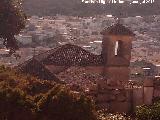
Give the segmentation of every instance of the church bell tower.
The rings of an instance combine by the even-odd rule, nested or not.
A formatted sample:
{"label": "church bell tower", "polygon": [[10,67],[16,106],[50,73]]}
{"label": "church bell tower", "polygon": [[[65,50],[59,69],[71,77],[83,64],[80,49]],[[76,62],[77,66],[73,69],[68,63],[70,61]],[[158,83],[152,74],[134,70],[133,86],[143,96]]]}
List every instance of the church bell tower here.
{"label": "church bell tower", "polygon": [[103,35],[102,48],[102,55],[104,62],[103,74],[106,80],[107,80],[107,84],[113,86],[122,86],[123,84],[129,80],[130,69],[129,69],[131,57],[131,54],[132,42],[134,38],[134,33],[124,26],[118,22],[118,23],[115,24],[103,30],[101,33]]}

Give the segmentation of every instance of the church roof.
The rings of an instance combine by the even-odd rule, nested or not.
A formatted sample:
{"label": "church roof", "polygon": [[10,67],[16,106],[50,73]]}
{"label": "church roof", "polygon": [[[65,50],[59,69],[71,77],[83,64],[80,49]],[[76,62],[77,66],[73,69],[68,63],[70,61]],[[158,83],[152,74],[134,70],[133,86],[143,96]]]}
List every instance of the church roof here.
{"label": "church roof", "polygon": [[135,35],[130,29],[119,23],[115,24],[109,27],[105,28],[104,29],[101,33],[102,35],[106,34],[115,35],[125,35],[134,36]]}
{"label": "church roof", "polygon": [[68,44],[64,44],[66,45],[59,46],[50,50],[47,51],[43,53],[37,54],[39,55],[34,56],[34,59],[41,63],[45,65],[52,65],[67,66],[78,65],[82,66],[89,65],[99,65],[103,64],[103,60],[101,55],[96,55],[76,45]]}
{"label": "church roof", "polygon": [[103,64],[102,56],[100,55],[94,55],[94,54],[87,51],[78,46],[69,44],[65,44],[67,45],[64,45],[53,51],[50,51],[51,54],[47,55],[49,56],[47,57],[42,61],[44,65],[45,64],[51,64],[63,66],[72,66],[76,65],[85,66],[92,66],[99,65]]}
{"label": "church roof", "polygon": [[16,67],[16,69],[20,72],[32,75],[39,78],[39,79],[48,80],[53,80],[57,82],[59,82],[58,78],[47,69],[46,70],[45,66],[34,58],[31,59]]}
{"label": "church roof", "polygon": [[[46,79],[49,80],[53,79],[57,80],[54,74],[58,72],[58,66],[61,67],[65,66],[66,67],[61,70],[64,70],[72,66],[102,66],[106,63],[105,62],[102,55],[96,55],[87,51],[82,48],[78,46],[69,44],[64,44],[66,45],[63,45],[48,51],[41,54],[35,56],[31,59],[18,66],[17,69],[22,72],[27,73],[32,75],[37,76],[42,79]],[[109,65],[114,65],[119,66],[128,64],[128,61],[124,59],[117,57],[112,60],[113,61],[108,61],[109,63]],[[49,68],[48,70],[47,66],[53,66],[55,70],[53,73]]]}
{"label": "church roof", "polygon": [[64,70],[71,66],[94,66],[101,65],[103,64],[103,60],[101,55],[94,55],[94,54],[87,51],[78,46],[69,44],[65,44],[67,45],[63,45],[48,51],[35,56],[31,59],[28,60],[21,64],[16,67],[15,67],[18,71],[33,75],[39,77],[40,79],[53,80],[57,80],[57,79],[51,71],[46,66],[50,65],[59,66],[66,66],[64,69]]}

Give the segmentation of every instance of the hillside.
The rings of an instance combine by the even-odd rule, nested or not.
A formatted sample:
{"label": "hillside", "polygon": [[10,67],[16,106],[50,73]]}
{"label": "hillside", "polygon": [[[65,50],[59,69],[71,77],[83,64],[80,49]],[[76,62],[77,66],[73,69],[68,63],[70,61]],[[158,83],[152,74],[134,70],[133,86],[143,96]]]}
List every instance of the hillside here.
{"label": "hillside", "polygon": [[118,4],[111,4],[107,5],[99,4],[87,4],[81,3],[81,0],[26,0],[23,5],[25,10],[26,11],[28,15],[33,15],[46,16],[50,16],[58,14],[67,15],[90,16],[98,14],[112,14],[116,15],[120,14],[119,11],[120,10],[126,16],[145,15],[159,14],[160,10],[158,9],[160,4],[157,0],[154,4],[146,4],[140,5],[135,4],[131,5],[127,3],[123,4],[124,5]]}
{"label": "hillside", "polygon": [[64,14],[68,15],[74,8],[74,5],[79,3],[77,1],[79,0],[25,0],[27,1],[23,1],[25,2],[23,3],[25,11],[30,15],[41,15],[39,16],[43,15],[41,16],[45,15],[43,16],[47,15],[45,16],[55,15],[59,13],[60,14]]}

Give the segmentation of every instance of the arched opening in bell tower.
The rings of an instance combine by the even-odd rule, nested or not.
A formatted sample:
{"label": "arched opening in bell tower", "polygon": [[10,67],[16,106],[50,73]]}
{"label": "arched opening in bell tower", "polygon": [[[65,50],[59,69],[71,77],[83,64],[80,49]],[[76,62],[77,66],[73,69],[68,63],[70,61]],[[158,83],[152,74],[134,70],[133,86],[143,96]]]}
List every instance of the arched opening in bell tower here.
{"label": "arched opening in bell tower", "polygon": [[115,55],[116,56],[122,56],[122,46],[123,42],[121,40],[117,40],[115,44],[115,53],[114,51]]}

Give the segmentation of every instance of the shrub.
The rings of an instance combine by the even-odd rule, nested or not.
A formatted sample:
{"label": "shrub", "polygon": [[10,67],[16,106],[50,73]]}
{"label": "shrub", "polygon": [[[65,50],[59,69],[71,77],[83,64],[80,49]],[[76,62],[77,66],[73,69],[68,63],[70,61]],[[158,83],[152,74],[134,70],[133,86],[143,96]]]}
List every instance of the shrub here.
{"label": "shrub", "polygon": [[6,119],[9,120],[96,120],[95,111],[94,106],[91,100],[85,96],[77,93],[75,93],[68,88],[64,85],[59,85],[54,83],[50,81],[46,81],[40,80],[31,76],[27,76],[22,74],[19,74],[15,71],[11,69],[3,67],[0,67],[0,120]]}
{"label": "shrub", "polygon": [[108,113],[107,110],[98,110],[97,112],[97,116],[98,120],[131,120],[130,116],[128,116],[125,114],[116,113],[114,114]]}
{"label": "shrub", "polygon": [[4,90],[4,88],[0,88],[0,120],[6,119],[9,120],[33,120],[34,116],[33,118],[33,113],[35,106],[31,98],[27,97],[25,93],[22,90],[18,89],[5,88]]}
{"label": "shrub", "polygon": [[38,115],[38,120],[76,120],[96,120],[96,117],[94,113],[94,108],[92,103],[91,100],[86,97],[82,95],[77,95],[67,89],[66,87],[62,86],[57,86],[48,92],[48,93],[41,97],[41,99],[37,102],[39,110]]}
{"label": "shrub", "polygon": [[160,102],[157,102],[152,105],[148,106],[146,105],[138,106],[136,112],[136,118],[139,120],[160,120]]}

